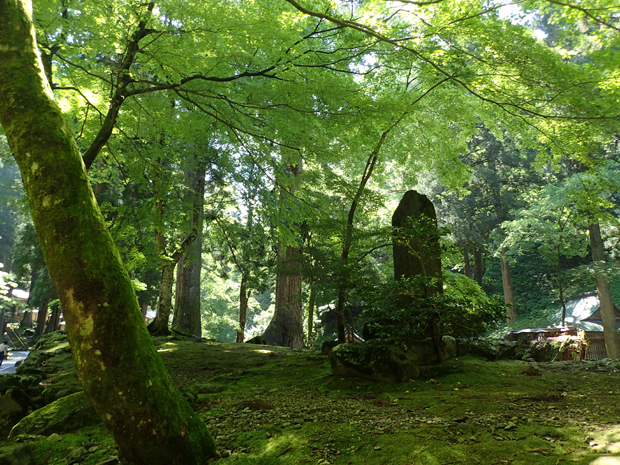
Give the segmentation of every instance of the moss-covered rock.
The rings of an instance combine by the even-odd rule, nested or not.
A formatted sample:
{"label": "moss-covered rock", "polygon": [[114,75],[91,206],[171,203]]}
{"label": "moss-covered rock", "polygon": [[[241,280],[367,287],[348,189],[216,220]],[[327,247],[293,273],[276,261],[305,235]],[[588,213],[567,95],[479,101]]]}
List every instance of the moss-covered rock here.
{"label": "moss-covered rock", "polygon": [[481,338],[461,338],[457,339],[457,348],[458,356],[472,355],[485,358],[490,361],[506,359],[514,359],[517,346],[517,342],[503,339],[489,338],[479,337]]}
{"label": "moss-covered rock", "polygon": [[29,444],[9,444],[0,448],[0,465],[29,465],[33,463],[32,458],[33,446]]}
{"label": "moss-covered rock", "polygon": [[48,435],[54,433],[62,434],[74,431],[84,427],[99,424],[101,420],[91,405],[85,394],[82,391],[62,398],[30,414],[13,427],[9,436],[10,439],[22,434],[39,435]]}
{"label": "moss-covered rock", "polygon": [[335,347],[329,354],[329,358],[334,375],[346,377],[350,376],[385,382],[400,382],[418,378],[420,374],[419,368],[421,360],[417,351],[399,347],[395,345],[383,343],[376,341],[371,341],[363,344],[353,343],[341,344]]}

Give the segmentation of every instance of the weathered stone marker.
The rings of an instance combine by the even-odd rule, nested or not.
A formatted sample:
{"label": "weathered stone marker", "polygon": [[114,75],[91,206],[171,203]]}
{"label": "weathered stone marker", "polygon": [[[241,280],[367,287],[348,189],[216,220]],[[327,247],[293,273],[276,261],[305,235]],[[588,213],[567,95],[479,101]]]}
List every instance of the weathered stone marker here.
{"label": "weathered stone marker", "polygon": [[[441,256],[435,209],[431,201],[425,196],[411,189],[405,193],[392,217],[392,226],[396,229],[393,244],[395,280],[399,280],[419,276],[435,278],[434,282],[422,288],[418,297],[423,298],[442,292],[442,277]],[[432,341],[439,363],[444,363],[444,358],[441,333],[438,316],[436,314],[429,319],[429,335]],[[411,303],[417,297],[412,295],[404,298],[410,301],[403,304]]]}
{"label": "weathered stone marker", "polygon": [[438,286],[434,289],[426,289],[426,297],[441,290],[441,258],[435,209],[431,201],[426,196],[412,190],[406,192],[394,213],[392,219],[392,226],[399,229],[411,238],[405,243],[396,237],[393,244],[394,262],[394,271],[395,279],[409,278],[420,275],[438,279]]}

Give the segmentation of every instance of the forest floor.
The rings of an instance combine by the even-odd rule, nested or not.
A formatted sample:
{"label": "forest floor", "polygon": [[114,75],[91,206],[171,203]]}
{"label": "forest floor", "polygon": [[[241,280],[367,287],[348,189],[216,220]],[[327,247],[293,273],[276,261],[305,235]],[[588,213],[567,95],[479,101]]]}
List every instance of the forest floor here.
{"label": "forest floor", "polygon": [[[156,345],[172,377],[188,397],[216,440],[220,457],[215,464],[318,464],[438,465],[461,464],[567,464],[620,465],[620,365],[618,361],[535,363],[516,361],[489,362],[480,358],[467,357],[424,369],[422,379],[398,384],[383,384],[359,379],[334,377],[326,356],[311,351],[293,351],[277,347],[157,338]],[[102,427],[94,426],[64,435],[54,443],[43,437],[29,437],[36,447],[35,465],[116,464],[114,443]],[[51,383],[73,383],[66,354],[46,360]],[[89,451],[74,462],[67,454],[77,446]]]}

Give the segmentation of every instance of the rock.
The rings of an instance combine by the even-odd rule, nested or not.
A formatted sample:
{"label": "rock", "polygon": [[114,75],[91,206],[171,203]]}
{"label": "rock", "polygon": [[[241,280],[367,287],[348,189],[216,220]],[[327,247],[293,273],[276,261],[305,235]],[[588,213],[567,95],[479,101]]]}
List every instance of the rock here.
{"label": "rock", "polygon": [[3,438],[7,436],[11,427],[28,414],[29,411],[35,410],[43,405],[39,396],[43,389],[39,384],[42,378],[34,376],[5,375],[0,377],[0,434]]}
{"label": "rock", "polygon": [[76,448],[72,448],[68,449],[66,456],[67,460],[71,463],[75,462],[79,462],[83,456],[87,454],[87,450],[82,447],[74,447]]}
{"label": "rock", "polygon": [[359,377],[376,381],[389,382],[400,382],[418,378],[420,374],[419,366],[420,362],[419,353],[414,349],[404,348],[391,344],[372,341],[363,344],[355,343],[341,344],[334,348],[329,355],[332,371],[336,376],[349,377]]}
{"label": "rock", "polygon": [[517,346],[517,342],[503,339],[481,338],[461,338],[457,339],[457,352],[458,356],[471,355],[483,357],[491,361],[514,358],[515,353]]}
{"label": "rock", "polygon": [[84,427],[99,424],[101,420],[92,407],[86,396],[82,391],[62,398],[30,414],[13,427],[9,436],[11,438],[21,434],[31,434],[48,435],[52,433],[68,433]]}
{"label": "rock", "polygon": [[59,434],[55,433],[53,433],[49,435],[46,440],[49,442],[58,442],[62,440],[62,438]]}
{"label": "rock", "polygon": [[457,358],[458,354],[457,347],[457,342],[455,338],[451,336],[443,336],[442,340],[444,347],[444,356],[446,361],[452,359]]}
{"label": "rock", "polygon": [[31,465],[33,462],[32,454],[35,447],[31,444],[9,444],[0,448],[0,465]]}
{"label": "rock", "polygon": [[392,226],[400,229],[412,236],[405,244],[395,240],[393,244],[394,276],[396,280],[418,276],[427,276],[437,278],[439,282],[434,289],[427,289],[427,296],[441,289],[442,268],[438,234],[431,234],[427,237],[415,234],[417,221],[427,221],[436,228],[437,220],[434,206],[428,197],[411,189],[404,194],[392,218]]}

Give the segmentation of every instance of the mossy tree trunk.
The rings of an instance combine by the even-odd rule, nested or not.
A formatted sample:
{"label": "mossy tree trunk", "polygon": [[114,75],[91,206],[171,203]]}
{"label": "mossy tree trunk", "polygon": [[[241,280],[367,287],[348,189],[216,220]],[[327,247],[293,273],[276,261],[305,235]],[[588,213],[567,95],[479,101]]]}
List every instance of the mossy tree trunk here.
{"label": "mossy tree trunk", "polygon": [[0,0],[0,121],[6,132],[11,149],[20,168],[32,215],[45,259],[59,295],[67,324],[67,330],[77,375],[88,397],[115,439],[125,462],[137,465],[204,465],[214,453],[214,443],[205,426],[182,396],[167,373],[145,327],[131,282],[96,203],[73,135],[54,100],[39,57],[31,17],[31,3],[27,0]]}

